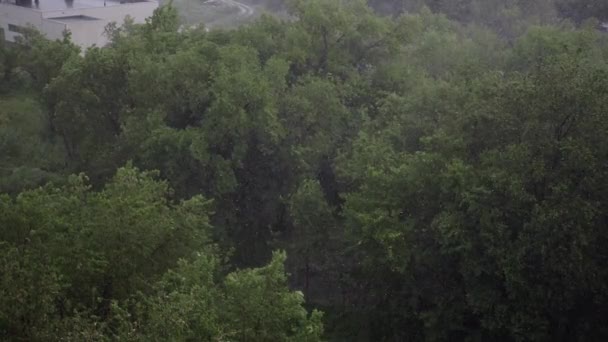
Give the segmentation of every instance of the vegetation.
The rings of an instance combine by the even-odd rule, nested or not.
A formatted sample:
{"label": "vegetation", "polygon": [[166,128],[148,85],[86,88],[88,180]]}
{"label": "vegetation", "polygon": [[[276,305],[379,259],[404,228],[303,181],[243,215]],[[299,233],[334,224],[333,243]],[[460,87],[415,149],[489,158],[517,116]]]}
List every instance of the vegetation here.
{"label": "vegetation", "polygon": [[595,341],[608,340],[608,164],[608,35],[597,30],[598,21],[608,17],[599,1],[370,1],[376,10],[397,8],[405,14],[383,17],[361,0],[292,0],[272,2],[289,10],[290,21],[264,15],[251,24],[231,31],[181,27],[174,7],[160,7],[145,25],[126,24],[107,27],[112,43],[82,52],[66,38],[50,42],[36,32],[26,32],[18,45],[0,47],[0,340],[31,341],[166,341]]}

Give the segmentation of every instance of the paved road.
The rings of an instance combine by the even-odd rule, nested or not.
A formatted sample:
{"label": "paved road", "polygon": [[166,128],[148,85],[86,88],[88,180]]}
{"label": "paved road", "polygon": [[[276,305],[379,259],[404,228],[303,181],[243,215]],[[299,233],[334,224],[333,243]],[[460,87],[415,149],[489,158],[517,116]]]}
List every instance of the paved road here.
{"label": "paved road", "polygon": [[207,28],[231,28],[247,22],[256,17],[258,13],[254,7],[241,2],[242,0],[174,0],[174,5],[177,9],[184,28],[188,27],[194,28],[203,22]]}
{"label": "paved road", "polygon": [[251,16],[254,14],[254,10],[252,7],[237,1],[233,0],[217,0],[231,6],[235,6],[239,8],[239,15],[247,17]]}
{"label": "paved road", "polygon": [[[195,26],[204,21],[206,28],[230,27],[237,26],[249,20],[255,16],[256,12],[254,8],[237,0],[176,0],[179,4],[177,7],[183,20],[191,27]],[[225,12],[229,8],[229,13]]]}
{"label": "paved road", "polygon": [[248,17],[253,15],[255,11],[252,7],[238,1],[234,0],[208,0],[203,2],[203,4],[216,4],[220,3],[230,7],[237,7],[239,11],[238,15],[244,17]]}

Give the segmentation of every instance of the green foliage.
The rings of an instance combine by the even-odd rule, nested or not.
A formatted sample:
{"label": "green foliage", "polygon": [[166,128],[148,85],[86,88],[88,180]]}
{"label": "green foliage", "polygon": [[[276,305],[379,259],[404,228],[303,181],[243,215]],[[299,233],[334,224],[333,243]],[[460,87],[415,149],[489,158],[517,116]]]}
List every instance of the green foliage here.
{"label": "green foliage", "polygon": [[[136,291],[147,289],[149,282],[175,263],[177,259],[188,256],[208,244],[208,202],[199,197],[174,205],[166,201],[168,190],[166,183],[154,181],[152,175],[129,167],[119,170],[111,182],[100,192],[92,192],[82,176],[73,176],[64,187],[49,186],[21,193],[15,200],[3,196],[0,218],[1,240],[23,254],[23,259],[19,258],[13,261],[22,264],[24,275],[18,277],[30,277],[36,274],[47,274],[51,279],[42,279],[40,286],[54,287],[56,293],[45,291],[44,295],[51,296],[44,301],[48,307],[44,309],[61,316],[74,310],[90,310],[103,317],[108,313],[110,301],[126,299]],[[32,323],[31,330],[45,326]],[[50,271],[41,271],[38,266]]]}
{"label": "green foliage", "polygon": [[341,340],[450,341],[607,340],[608,332],[603,321],[608,314],[607,217],[608,39],[591,21],[580,28],[557,17],[570,16],[577,24],[590,16],[584,2],[522,1],[394,1],[385,8],[409,11],[401,16],[379,17],[363,1],[287,0],[288,21],[265,15],[250,25],[230,31],[180,28],[179,17],[173,7],[160,7],[146,23],[108,26],[111,44],[81,52],[69,40],[49,41],[29,30],[17,46],[0,48],[0,151],[0,212],[0,339],[32,340],[151,341],[172,340],[296,341]]}
{"label": "green foliage", "polygon": [[218,263],[216,258],[200,254],[191,262],[182,261],[177,269],[168,272],[156,286],[156,294],[147,299],[146,306],[139,314],[146,319],[137,324],[141,326],[143,340],[223,340],[227,339],[241,341],[318,341],[322,333],[321,314],[316,310],[309,316],[303,306],[303,295],[298,292],[290,292],[287,287],[284,267],[285,253],[276,252],[270,264],[262,268],[238,271],[228,274],[222,283],[218,283],[217,269]]}
{"label": "green foliage", "polygon": [[62,161],[64,153],[61,144],[48,134],[48,123],[42,107],[39,103],[27,95],[19,95],[15,94],[0,97],[0,148],[2,155],[0,162],[0,190],[4,192],[17,193],[25,188],[29,188],[41,185],[50,180],[56,180],[60,178],[56,171],[62,168]]}
{"label": "green foliage", "polygon": [[61,289],[60,281],[57,272],[46,264],[40,262],[40,257],[36,251],[22,250],[3,241],[0,245],[0,304],[2,308],[0,312],[0,337],[4,340],[19,336],[28,339],[40,339],[53,337],[51,326],[55,312],[54,302]]}
{"label": "green foliage", "polygon": [[206,340],[221,340],[227,338],[226,323],[220,318],[223,300],[223,294],[217,283],[217,276],[218,260],[212,256],[199,254],[192,262],[180,261],[177,268],[166,273],[163,277],[155,286],[155,293],[147,299],[146,306],[139,315],[145,320],[140,322],[142,334],[146,339],[160,341],[170,339],[187,341],[195,339]]}
{"label": "green foliage", "polygon": [[225,310],[226,320],[237,329],[234,335],[235,340],[248,341],[319,341],[322,333],[321,312],[313,311],[310,317],[302,306],[304,298],[301,292],[290,292],[287,286],[287,279],[283,267],[286,257],[286,253],[274,253],[273,258],[269,265],[263,268],[236,272],[228,275],[225,282],[226,294],[226,305]]}
{"label": "green foliage", "polygon": [[[527,68],[526,76],[517,71],[499,75],[490,72],[473,82],[462,84],[459,80],[437,83],[429,101],[404,100],[394,97],[382,107],[380,121],[361,133],[351,153],[343,156],[339,175],[355,189],[346,196],[345,215],[366,254],[364,261],[370,275],[383,274],[382,281],[371,286],[389,297],[379,301],[381,313],[391,312],[397,298],[390,296],[392,292],[406,294],[390,316],[404,324],[423,325],[425,339],[436,340],[453,339],[457,336],[549,340],[559,337],[593,339],[587,327],[572,319],[573,311],[582,316],[581,305],[593,306],[583,324],[598,324],[592,312],[606,310],[603,305],[595,306],[582,298],[594,298],[603,286],[590,280],[603,272],[595,268],[602,258],[592,240],[601,242],[606,238],[598,231],[602,225],[603,199],[588,195],[604,187],[595,181],[604,177],[597,161],[603,150],[592,137],[602,136],[606,126],[598,121],[607,100],[595,90],[604,89],[606,83],[596,78],[606,72],[606,63],[598,60],[595,49],[570,49],[567,44],[571,32],[557,33],[555,50],[537,49],[529,41],[539,37],[550,41],[548,34],[538,36],[534,29],[516,44],[515,54],[530,53],[535,58],[515,62],[514,69]],[[385,321],[378,329],[395,332],[398,328]],[[596,325],[593,334],[605,334],[601,325]],[[419,116],[419,111],[433,108],[434,112]],[[459,93],[458,87],[467,86],[468,94]],[[398,279],[400,283],[395,289],[390,278]],[[595,190],[583,190],[588,181]],[[580,32],[582,36],[595,37],[590,32]],[[589,241],[590,232],[600,233]],[[390,306],[382,300],[393,300]]]}
{"label": "green foliage", "polygon": [[[268,267],[229,274],[223,285],[215,280],[220,277],[218,259],[208,240],[210,229],[207,214],[210,203],[199,196],[176,204],[166,201],[169,190],[166,183],[153,180],[153,174],[139,171],[130,166],[120,169],[102,191],[92,193],[83,176],[73,176],[67,185],[60,188],[50,186],[22,193],[14,200],[2,196],[0,215],[2,249],[1,272],[2,309],[0,313],[0,326],[2,335],[43,341],[54,334],[74,339],[97,336],[118,336],[146,340],[175,340],[236,338],[240,340],[318,340],[321,334],[320,313],[314,312],[310,318],[302,305],[304,296],[287,288],[283,266],[285,254],[278,253]],[[179,259],[179,267],[159,278],[161,274],[173,267]]]}
{"label": "green foliage", "polygon": [[556,0],[555,2],[558,9],[563,16],[568,17],[579,23],[591,17],[606,21],[608,18],[608,4],[602,1],[584,0]]}
{"label": "green foliage", "polygon": [[59,74],[64,63],[65,63],[76,57],[80,51],[70,40],[70,34],[65,34],[62,40],[49,41],[39,32],[29,27],[18,40],[15,48],[18,60],[17,65],[25,70],[30,75],[33,80],[33,85],[36,90],[40,91]]}

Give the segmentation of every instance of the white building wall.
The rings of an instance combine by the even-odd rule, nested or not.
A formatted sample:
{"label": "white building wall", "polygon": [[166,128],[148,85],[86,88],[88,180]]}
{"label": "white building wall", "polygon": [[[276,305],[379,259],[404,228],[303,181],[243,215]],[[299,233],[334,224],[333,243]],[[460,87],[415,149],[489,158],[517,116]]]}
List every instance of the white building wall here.
{"label": "white building wall", "polygon": [[[72,21],[66,22],[67,28],[72,34],[72,40],[77,44],[84,48],[94,45],[103,46],[109,42],[108,37],[104,34],[105,28],[109,23],[114,22],[121,25],[127,16],[131,17],[135,23],[144,23],[146,18],[150,17],[158,6],[158,2],[141,2],[137,3],[129,3],[96,8],[86,8],[44,12],[43,18],[51,18],[63,16],[67,16],[82,15],[100,19],[95,21]],[[60,22],[61,19],[54,19]]]}
{"label": "white building wall", "polygon": [[119,4],[109,4],[105,7],[83,8],[77,8],[54,11],[46,11],[42,14],[44,18],[50,18],[64,16],[84,15],[105,20],[108,22],[114,21],[120,24],[122,23],[127,15],[133,18],[136,23],[143,23],[147,17],[150,17],[158,6],[158,2],[152,1],[146,1],[148,2],[143,2]]}
{"label": "white building wall", "polygon": [[[9,30],[9,25],[16,25],[20,27],[26,27],[29,25],[45,33],[49,39],[61,38],[61,33],[66,28],[66,24],[56,23],[50,23],[45,25],[43,17],[41,12],[9,4],[0,3],[0,27],[4,29],[5,37],[6,41],[15,42],[16,37],[20,36],[20,34]],[[59,31],[59,35],[57,35],[57,31]]]}
{"label": "white building wall", "polygon": [[[108,38],[104,35],[105,27],[111,22],[122,24],[126,16],[130,16],[137,23],[144,23],[146,18],[150,17],[158,6],[158,2],[154,1],[119,4],[112,3],[105,7],[83,8],[75,8],[53,11],[42,11],[4,3],[0,3],[0,28],[4,29],[6,41],[14,42],[20,34],[9,30],[9,24],[24,27],[31,25],[43,33],[48,39],[60,39],[65,29],[71,32],[74,43],[84,48],[94,45],[103,46],[108,42]],[[101,19],[99,20],[73,20],[49,19],[53,18],[80,15]]]}
{"label": "white building wall", "polygon": [[49,20],[44,20],[43,18],[41,28],[38,28],[40,32],[42,32],[49,39],[59,39],[63,38],[63,33],[68,29],[66,24]]}
{"label": "white building wall", "polygon": [[81,21],[67,24],[67,28],[72,34],[71,38],[74,43],[82,47],[88,47],[93,45],[100,46],[105,46],[108,42],[108,38],[104,34],[105,28],[108,22],[104,20],[100,20],[96,21]]}

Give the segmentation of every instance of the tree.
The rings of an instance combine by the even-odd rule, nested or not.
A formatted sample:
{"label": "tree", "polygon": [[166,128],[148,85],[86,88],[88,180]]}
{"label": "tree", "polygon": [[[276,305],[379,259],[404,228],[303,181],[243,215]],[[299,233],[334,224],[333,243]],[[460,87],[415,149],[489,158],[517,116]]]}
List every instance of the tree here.
{"label": "tree", "polygon": [[605,2],[588,0],[556,0],[556,5],[560,13],[564,17],[569,18],[578,23],[580,23],[589,18],[596,18],[600,20],[608,20],[608,6]]}
{"label": "tree", "polygon": [[262,268],[238,271],[228,274],[222,281],[218,283],[218,259],[211,255],[200,254],[191,262],[181,261],[177,269],[168,272],[155,286],[157,293],[144,299],[138,313],[141,320],[134,323],[141,340],[162,340],[171,339],[182,341],[197,339],[207,340],[230,339],[241,341],[319,341],[322,333],[321,312],[315,311],[309,316],[303,306],[303,297],[301,293],[288,291],[283,265],[285,258],[285,253],[275,253],[270,264]]}
{"label": "tree", "polygon": [[123,300],[138,291],[147,291],[150,281],[155,281],[159,274],[175,264],[178,259],[188,257],[208,244],[209,225],[207,217],[209,202],[199,197],[173,205],[166,200],[169,190],[166,183],[154,181],[151,174],[129,167],[119,170],[111,182],[100,192],[92,192],[83,177],[71,177],[69,183],[62,187],[46,186],[42,188],[21,193],[15,200],[3,196],[0,219],[2,229],[0,239],[22,253],[31,266],[23,266],[26,272],[36,272],[38,266],[55,271],[57,284],[41,284],[41,286],[56,286],[58,294],[53,295],[55,320],[74,311],[89,311],[103,318],[107,317],[112,300]]}
{"label": "tree", "polygon": [[[0,198],[0,335],[30,340],[319,340],[322,336],[338,340],[458,341],[481,340],[606,340],[608,334],[602,320],[607,314],[606,189],[608,62],[605,36],[588,23],[581,28],[557,20],[553,1],[393,1],[392,5],[410,12],[393,17],[379,17],[362,1],[288,0],[289,20],[265,16],[252,25],[231,30],[180,29],[176,9],[163,6],[143,26],[128,22],[108,27],[111,44],[78,53],[68,40],[48,42],[33,33],[3,59],[8,62],[0,73],[16,88],[0,100],[0,187],[11,193]],[[306,311],[305,307],[322,308],[327,314]],[[70,175],[84,170],[91,178]],[[35,189],[51,178],[55,183]]]}
{"label": "tree", "polygon": [[[419,338],[403,335],[402,325],[422,333],[424,339],[451,340],[474,336],[483,339],[528,339],[537,340],[602,339],[607,332],[595,319],[595,313],[607,310],[601,299],[602,287],[596,280],[605,276],[597,266],[604,254],[595,243],[606,239],[601,229],[603,214],[603,186],[598,182],[604,171],[597,158],[604,153],[604,147],[595,140],[605,130],[603,89],[607,84],[593,75],[604,75],[606,63],[598,60],[597,50],[570,48],[570,32],[554,35],[555,50],[539,49],[526,43],[537,34],[532,30],[519,43],[515,50],[533,60],[522,72],[517,62],[517,71],[499,74],[490,71],[473,82],[436,82],[430,100],[411,97],[405,102],[396,97],[387,101],[377,121],[364,128],[348,154],[342,156],[338,174],[353,190],[346,194],[345,215],[363,253],[364,277],[368,284],[369,309],[380,325],[371,327],[378,338]],[[573,44],[593,41],[594,33],[579,32],[585,39],[572,40]],[[427,111],[427,123],[417,116],[421,110]],[[372,281],[383,273],[380,283]]]}
{"label": "tree", "polygon": [[80,51],[78,47],[71,42],[69,33],[64,34],[63,39],[51,41],[46,39],[41,33],[31,28],[27,28],[17,42],[16,49],[20,66],[29,73],[33,80],[34,86],[37,91],[42,91],[46,85],[50,83],[59,73],[64,64],[72,59],[77,57]]}

